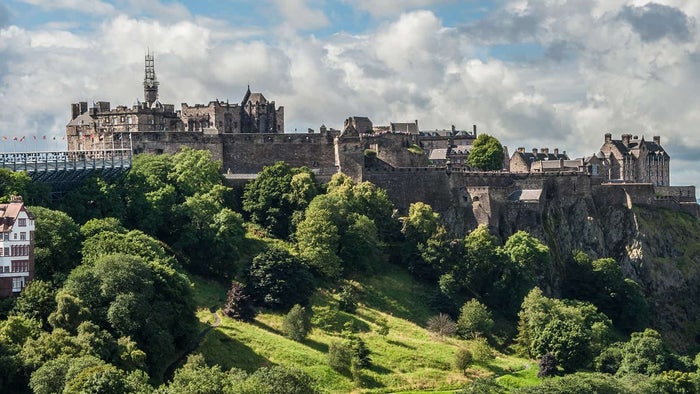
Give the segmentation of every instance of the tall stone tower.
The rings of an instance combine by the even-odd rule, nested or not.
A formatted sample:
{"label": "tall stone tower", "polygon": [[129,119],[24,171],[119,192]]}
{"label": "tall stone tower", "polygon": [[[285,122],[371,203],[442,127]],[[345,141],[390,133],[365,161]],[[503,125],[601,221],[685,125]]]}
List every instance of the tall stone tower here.
{"label": "tall stone tower", "polygon": [[158,97],[158,87],[159,83],[156,78],[154,64],[154,57],[149,50],[145,56],[145,77],[143,85],[144,85],[144,100],[149,108],[152,107],[153,103],[157,101]]}

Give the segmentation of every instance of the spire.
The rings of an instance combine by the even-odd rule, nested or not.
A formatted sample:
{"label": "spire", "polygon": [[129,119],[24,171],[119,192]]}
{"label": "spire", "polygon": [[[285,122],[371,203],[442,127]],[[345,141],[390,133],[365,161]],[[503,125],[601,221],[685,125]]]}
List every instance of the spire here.
{"label": "spire", "polygon": [[241,106],[245,106],[251,94],[250,87],[249,83],[248,86],[248,87],[245,95],[242,101]]}
{"label": "spire", "polygon": [[145,76],[143,86],[144,84],[144,101],[148,104],[149,108],[158,98],[158,87],[159,83],[156,78],[155,70],[154,65],[154,57],[152,53],[151,54],[149,48],[145,57]]}

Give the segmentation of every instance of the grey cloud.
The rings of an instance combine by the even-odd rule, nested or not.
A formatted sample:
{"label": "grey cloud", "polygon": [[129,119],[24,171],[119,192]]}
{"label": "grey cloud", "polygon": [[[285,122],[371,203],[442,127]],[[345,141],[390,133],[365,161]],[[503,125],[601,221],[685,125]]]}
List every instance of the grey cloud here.
{"label": "grey cloud", "polygon": [[619,18],[628,22],[645,42],[656,41],[661,39],[667,37],[675,41],[688,41],[691,37],[691,32],[694,26],[694,20],[690,18],[682,11],[676,8],[655,3],[649,3],[641,7],[629,6],[625,6],[619,14]]}
{"label": "grey cloud", "polygon": [[574,58],[576,52],[581,49],[581,45],[570,41],[558,40],[548,45],[545,50],[545,56],[549,59],[559,62],[571,59],[573,56]]}
{"label": "grey cloud", "polygon": [[461,27],[460,31],[483,42],[489,43],[506,41],[509,42],[517,42],[528,41],[536,36],[541,20],[535,13],[529,13],[518,15],[502,10],[492,14],[481,20]]}

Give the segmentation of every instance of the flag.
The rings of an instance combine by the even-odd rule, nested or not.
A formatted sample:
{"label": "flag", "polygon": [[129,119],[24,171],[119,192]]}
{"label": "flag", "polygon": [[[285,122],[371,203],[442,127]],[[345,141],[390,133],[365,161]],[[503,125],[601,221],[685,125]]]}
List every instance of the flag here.
{"label": "flag", "polygon": [[33,137],[34,140],[37,140],[37,138],[35,134]]}
{"label": "flag", "polygon": [[56,136],[55,137],[54,135],[53,140],[56,140]]}
{"label": "flag", "polygon": [[19,140],[19,142],[23,142],[25,138],[23,135]]}
{"label": "flag", "polygon": [[4,139],[2,140],[7,140],[7,137],[5,136],[1,137]]}
{"label": "flag", "polygon": [[17,141],[18,140],[16,136],[12,138],[14,139],[12,140]]}
{"label": "flag", "polygon": [[44,140],[46,140],[47,139],[45,134],[42,138]]}

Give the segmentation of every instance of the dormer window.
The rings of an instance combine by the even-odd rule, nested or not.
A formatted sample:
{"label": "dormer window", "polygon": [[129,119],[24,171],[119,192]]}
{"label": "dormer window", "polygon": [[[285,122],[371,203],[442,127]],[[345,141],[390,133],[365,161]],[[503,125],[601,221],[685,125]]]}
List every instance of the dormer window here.
{"label": "dormer window", "polygon": [[18,226],[21,227],[25,227],[27,225],[26,220],[27,219],[21,218],[19,219],[18,220]]}

